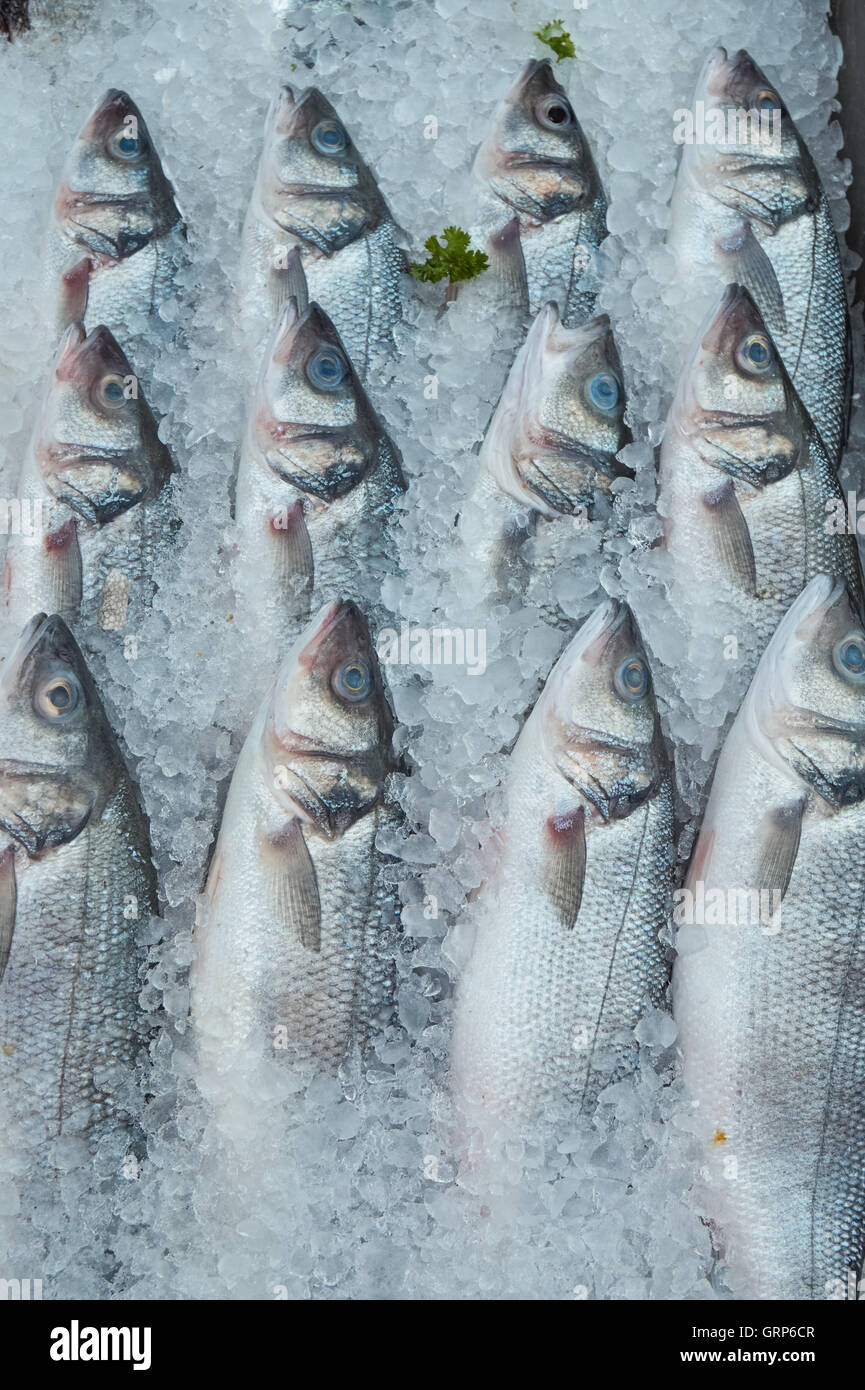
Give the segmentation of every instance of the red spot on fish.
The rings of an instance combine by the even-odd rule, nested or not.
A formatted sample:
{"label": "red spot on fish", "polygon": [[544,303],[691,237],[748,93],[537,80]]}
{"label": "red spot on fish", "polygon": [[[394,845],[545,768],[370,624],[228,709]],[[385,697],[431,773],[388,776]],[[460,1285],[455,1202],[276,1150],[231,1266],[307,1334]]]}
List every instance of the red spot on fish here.
{"label": "red spot on fish", "polygon": [[73,545],[77,539],[77,528],[75,519],[70,519],[54,531],[46,533],[44,540],[44,546],[47,553],[62,553]]}
{"label": "red spot on fish", "polygon": [[579,806],[573,810],[561,815],[549,817],[547,821],[547,831],[554,844],[559,845],[567,843],[576,836],[582,835],[584,831],[586,814],[585,807]]}

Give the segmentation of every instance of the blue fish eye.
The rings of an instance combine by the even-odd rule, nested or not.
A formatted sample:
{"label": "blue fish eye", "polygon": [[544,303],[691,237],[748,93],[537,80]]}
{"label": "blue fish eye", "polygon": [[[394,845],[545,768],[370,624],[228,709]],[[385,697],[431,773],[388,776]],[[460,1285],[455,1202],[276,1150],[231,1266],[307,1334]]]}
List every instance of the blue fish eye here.
{"label": "blue fish eye", "polygon": [[117,375],[110,375],[105,377],[99,382],[97,390],[97,398],[104,406],[115,409],[125,404],[126,396],[123,379]]}
{"label": "blue fish eye", "polygon": [[615,687],[620,696],[628,702],[636,702],[645,696],[649,688],[649,671],[646,663],[640,656],[632,656],[622,663],[615,676]]}
{"label": "blue fish eye", "polygon": [[370,669],[365,662],[358,660],[348,662],[337,671],[334,683],[337,693],[350,702],[358,702],[366,698],[372,690],[372,679]]}
{"label": "blue fish eye", "polygon": [[124,159],[132,159],[137,157],[141,150],[141,140],[125,132],[121,132],[113,141],[113,146],[115,153]]}
{"label": "blue fish eye", "polygon": [[313,129],[310,135],[310,139],[313,146],[318,152],[324,155],[336,155],[341,153],[346,149],[348,142],[347,133],[338,122],[331,119],[326,119],[319,122]]}
{"label": "blue fish eye", "polygon": [[764,111],[780,110],[780,102],[778,97],[773,91],[762,91],[759,95],[757,101],[757,109]]}
{"label": "blue fish eye", "polygon": [[833,655],[834,664],[839,673],[846,678],[851,678],[857,682],[865,680],[865,634],[855,633],[846,636],[836,644]]}
{"label": "blue fish eye", "polygon": [[324,347],[317,350],[307,365],[307,375],[311,384],[318,390],[331,391],[338,389],[348,374],[348,365],[335,347]]}
{"label": "blue fish eye", "polygon": [[771,365],[773,358],[772,348],[768,338],[764,334],[756,333],[746,338],[740,349],[740,356],[743,363],[746,367],[759,373],[766,371]]}
{"label": "blue fish eye", "polygon": [[621,395],[621,390],[618,380],[610,373],[599,373],[588,382],[588,393],[591,401],[601,412],[610,413],[618,406]]}

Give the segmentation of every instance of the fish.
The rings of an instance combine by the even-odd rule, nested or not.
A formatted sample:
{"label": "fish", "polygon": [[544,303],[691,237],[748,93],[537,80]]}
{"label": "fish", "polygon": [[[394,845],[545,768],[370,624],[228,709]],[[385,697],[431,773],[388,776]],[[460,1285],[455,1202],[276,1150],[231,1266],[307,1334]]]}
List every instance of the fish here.
{"label": "fish", "polygon": [[847,437],[852,386],[852,356],[847,298],[837,236],[815,164],[778,91],[744,49],[729,57],[722,47],[710,54],[698,83],[694,111],[718,122],[704,140],[684,144],[672,201],[668,243],[676,257],[680,273],[690,279],[702,274],[745,285],[755,300],[796,389],[820,433],[833,466],[837,467]]}
{"label": "fish", "polygon": [[39,613],[28,623],[9,650],[0,669],[0,1094],[7,1124],[11,1115],[25,1123],[42,1153],[51,1140],[72,1134],[94,1141],[111,1125],[128,1123],[120,1098],[147,1033],[139,1000],[144,962],[135,938],[137,925],[158,912],[157,885],[145,815],[85,660],[66,623],[58,616]]}
{"label": "fish", "polygon": [[560,656],[511,753],[505,784],[506,805],[498,861],[477,896],[470,958],[458,983],[452,1051],[452,1089],[465,1125],[486,1139],[567,1108],[591,1115],[604,1088],[632,1071],[638,1049],[632,1032],[646,1008],[662,1006],[669,976],[660,935],[669,911],[673,824],[672,782],[642,640],[629,608],[620,600],[606,599],[595,609]]}
{"label": "fish", "polygon": [[837,575],[816,575],[794,602],[768,645],[720,757],[685,887],[677,891],[673,916],[679,931],[673,978],[673,1004],[686,1083],[704,1156],[702,1204],[725,1265],[727,1285],[740,1297],[767,1299],[855,1299],[865,1246],[865,1023],[863,909],[865,818],[865,632],[860,601]]}
{"label": "fish", "polygon": [[[791,603],[817,572],[837,570],[860,601],[863,585],[856,536],[837,524],[837,510],[844,507],[839,483],[822,441],[799,398],[765,322],[747,288],[728,285],[696,340],[673,402],[659,456],[659,507],[664,527],[663,543],[670,562],[668,596],[680,626],[695,654],[707,626],[706,604],[718,605],[718,668],[727,668],[741,698],[764,648]],[[734,637],[736,661],[723,662],[722,643]]]}
{"label": "fish", "polygon": [[613,480],[634,475],[616,456],[632,437],[624,419],[626,405],[622,367],[608,317],[601,315],[578,327],[566,328],[554,302],[549,302],[537,315],[516,357],[480,448],[476,481],[460,517],[460,538],[473,563],[481,567],[485,583],[498,600],[525,596],[532,575],[571,561],[561,552],[566,531],[586,521],[599,493],[609,496]]}
{"label": "fish", "polygon": [[339,599],[319,613],[286,657],[245,741],[232,778],[206,885],[207,908],[196,929],[197,953],[192,976],[192,1013],[198,1041],[199,1075],[231,1110],[225,1076],[247,1056],[287,1056],[332,1071],[357,1050],[367,1050],[391,998],[398,908],[386,876],[388,859],[375,847],[378,834],[398,820],[387,782],[396,765],[392,748],[393,719],[367,621],[355,603]]}
{"label": "fish", "polygon": [[593,314],[595,291],[580,285],[593,254],[606,236],[607,201],[588,142],[563,87],[558,83],[547,60],[534,60],[528,63],[497,109],[491,128],[478,150],[473,167],[478,210],[473,239],[485,247],[517,216],[528,289],[528,308],[534,317],[549,300],[556,302],[565,325],[582,322]]}
{"label": "fish", "polygon": [[238,588],[255,629],[257,649],[269,655],[284,653],[316,611],[339,596],[368,604],[380,586],[382,576],[397,563],[390,530],[397,502],[406,488],[400,457],[373,409],[334,324],[316,302],[300,313],[294,297],[281,310],[265,354],[238,463],[235,509],[237,532]]}
{"label": "fish", "polygon": [[79,322],[67,328],[56,353],[48,386],[22,467],[18,490],[19,525],[9,525],[3,590],[6,613],[20,626],[36,610],[58,613],[79,630],[85,644],[95,629],[123,631],[130,605],[148,605],[154,592],[153,570],[156,557],[178,529],[170,492],[174,465],[128,359],[110,331],[103,324],[87,333]]}
{"label": "fish", "polygon": [[330,314],[361,379],[366,379],[373,363],[393,350],[393,330],[402,316],[401,282],[406,265],[398,228],[374,178],[332,104],[313,86],[296,95],[290,86],[282,86],[272,102],[266,119],[263,149],[243,231],[241,302],[248,322],[264,324],[268,332],[288,298],[321,303]]}
{"label": "fish", "polygon": [[171,185],[140,110],[125,92],[110,88],[96,106],[76,138],[65,165],[54,202],[46,254],[47,285],[58,335],[71,323],[104,324],[123,337],[133,333],[162,339],[170,336],[181,271],[186,261],[186,228]]}

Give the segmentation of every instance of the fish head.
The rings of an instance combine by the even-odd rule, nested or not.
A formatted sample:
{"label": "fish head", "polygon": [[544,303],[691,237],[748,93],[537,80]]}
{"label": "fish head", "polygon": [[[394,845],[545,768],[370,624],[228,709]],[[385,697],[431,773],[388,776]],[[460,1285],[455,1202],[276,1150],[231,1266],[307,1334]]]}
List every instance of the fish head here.
{"label": "fish head", "polygon": [[277,677],[265,728],[266,757],[278,801],[289,814],[299,815],[328,837],[338,834],[380,802],[385,778],[392,767],[393,721],[367,620],[353,602],[340,600],[323,610],[299,639]]}
{"label": "fish head", "polygon": [[27,626],[0,665],[0,826],[33,857],[48,848],[73,840],[102,806],[116,785],[121,764],[117,747],[83,656],[66,624],[57,616],[36,615]]}
{"label": "fish head", "polygon": [[613,478],[633,475],[615,456],[631,437],[624,421],[625,401],[621,363],[607,316],[600,316],[575,329],[563,326],[556,304],[550,302],[539,312],[517,357],[481,449],[481,461],[504,492],[546,516],[569,515],[591,502],[594,489],[609,491]]}
{"label": "fish head", "polygon": [[476,177],[488,185],[496,195],[525,218],[543,223],[588,205],[600,194],[599,180],[589,148],[568,97],[555,78],[549,61],[530,61],[499,106],[490,131],[479,150],[474,164]]}
{"label": "fish head", "polygon": [[364,477],[376,457],[380,435],[377,419],[331,320],[315,302],[299,315],[294,298],[285,305],[274,331],[259,382],[252,428],[255,446],[275,474],[301,492],[327,503],[352,491]]}
{"label": "fish head", "polygon": [[743,286],[729,284],[699,334],[692,357],[681,378],[671,413],[671,425],[695,447],[704,461],[760,486],[788,475],[797,465],[803,446],[803,416],[779,354],[752,297]]}
{"label": "fish head", "polygon": [[791,770],[799,781],[836,809],[865,800],[865,620],[842,580],[823,573],[813,578],[783,619],[762,659],[743,710],[746,731],[765,752]]}
{"label": "fish head", "polygon": [[156,423],[126,357],[110,331],[102,325],[86,333],[81,323],[69,326],[56,353],[53,370],[36,431],[35,456],[45,484],[54,497],[91,524],[104,525],[139,502],[157,494],[171,471],[170,455],[158,436]]}
{"label": "fish head", "polygon": [[[721,46],[710,54],[700,74],[695,95],[695,139],[684,143],[682,158],[691,178],[720,202],[772,230],[804,204],[812,203],[819,195],[819,181],[796,128],[775,86],[743,48],[730,57]],[[697,136],[697,112],[702,109],[702,128]]]}
{"label": "fish head", "polygon": [[634,619],[626,603],[608,598],[588,617],[556,664],[531,718],[536,724],[543,755],[569,783],[576,787],[604,820],[623,817],[656,792],[664,773],[665,761],[647,657]]}
{"label": "fish head", "polygon": [[55,214],[67,237],[101,257],[116,261],[125,259],[181,222],[173,191],[139,109],[127,94],[114,88],[108,91],[94,110],[77,137],[66,163],[55,203]]}
{"label": "fish head", "polygon": [[328,256],[378,226],[389,214],[374,179],[331,103],[314,86],[296,96],[290,87],[284,85],[273,100],[266,121],[264,148],[259,170],[257,194],[262,212],[281,229]]}

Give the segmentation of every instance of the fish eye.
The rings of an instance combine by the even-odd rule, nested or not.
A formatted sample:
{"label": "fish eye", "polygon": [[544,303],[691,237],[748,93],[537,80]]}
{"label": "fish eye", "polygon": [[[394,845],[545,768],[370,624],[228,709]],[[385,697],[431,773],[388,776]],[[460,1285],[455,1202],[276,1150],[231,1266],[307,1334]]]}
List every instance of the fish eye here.
{"label": "fish eye", "polygon": [[610,414],[616,409],[621,397],[621,387],[615,376],[607,372],[597,373],[589,382],[587,388],[590,401],[596,408],[604,413]]}
{"label": "fish eye", "polygon": [[757,93],[754,105],[757,110],[768,111],[780,109],[780,99],[776,93],[770,89],[762,89]]}
{"label": "fish eye", "polygon": [[336,691],[342,698],[354,703],[364,700],[370,693],[372,689],[372,676],[369,666],[361,660],[354,660],[345,664],[336,672],[333,683]]}
{"label": "fish eye", "polygon": [[335,347],[327,346],[318,349],[309,361],[306,368],[307,376],[312,386],[318,390],[331,391],[338,389],[348,374],[348,365],[340,352]]}
{"label": "fish eye", "polygon": [[335,156],[340,154],[347,148],[348,142],[347,133],[340,123],[332,119],[326,119],[319,122],[311,131],[310,140],[314,148],[324,156]]}
{"label": "fish eye", "polygon": [[538,122],[545,129],[554,131],[569,128],[575,124],[575,117],[572,109],[564,95],[552,93],[542,97],[535,105],[535,115]]}
{"label": "fish eye", "polygon": [[78,706],[81,696],[80,686],[72,675],[52,675],[42,681],[35,694],[34,703],[37,712],[47,719],[54,721],[69,716]]}
{"label": "fish eye", "polygon": [[114,410],[118,409],[126,403],[126,396],[124,378],[116,374],[107,374],[97,384],[95,393],[99,404],[109,409]]}
{"label": "fish eye", "polygon": [[768,371],[773,362],[773,351],[771,343],[767,336],[762,333],[755,333],[750,335],[740,344],[737,354],[740,365],[749,373],[760,375]]}
{"label": "fish eye", "polygon": [[137,158],[143,149],[141,137],[133,134],[125,126],[110,139],[109,144],[110,151],[120,159],[130,161]]}
{"label": "fish eye", "polygon": [[632,656],[622,663],[615,675],[614,682],[617,693],[626,701],[633,703],[643,698],[648,691],[650,682],[648,667],[645,661],[640,656]]}
{"label": "fish eye", "polygon": [[865,683],[865,633],[856,631],[848,634],[837,643],[833,651],[833,663],[836,669],[845,680],[858,684]]}

